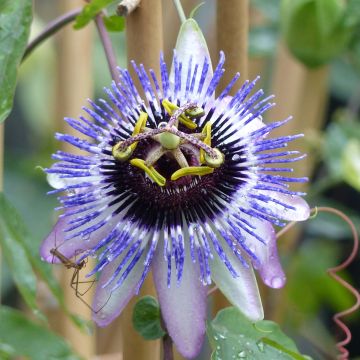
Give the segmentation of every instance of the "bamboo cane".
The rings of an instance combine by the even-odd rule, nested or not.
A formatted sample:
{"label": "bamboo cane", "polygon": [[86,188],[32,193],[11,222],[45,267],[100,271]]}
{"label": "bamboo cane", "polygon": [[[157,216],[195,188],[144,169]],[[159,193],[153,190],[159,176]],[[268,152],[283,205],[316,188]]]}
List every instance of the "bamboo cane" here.
{"label": "bamboo cane", "polygon": [[[217,49],[225,52],[226,59],[225,68],[226,70],[222,78],[218,91],[221,91],[232,79],[236,72],[241,72],[242,81],[247,80],[248,64],[248,51],[247,53],[248,43],[249,13],[249,4],[248,0],[217,0]],[[229,305],[227,300],[219,291],[214,295],[213,310],[215,315],[221,309]],[[230,93],[234,94],[239,87],[241,82],[239,80]]]}
{"label": "bamboo cane", "polygon": [[[220,88],[217,90],[221,91],[231,80],[236,72],[240,72],[243,81],[247,79],[248,75],[248,42],[249,20],[249,0],[217,0],[217,46],[219,51],[222,50],[225,52],[226,60],[225,66],[226,70],[220,83]],[[240,81],[232,90],[231,94],[234,94],[240,85]]]}
{"label": "bamboo cane", "polygon": [[[59,92],[57,118],[61,119],[65,116],[77,117],[81,111],[81,108],[85,103],[86,98],[91,97],[93,92],[92,81],[92,66],[91,62],[92,36],[90,26],[80,31],[74,31],[70,26],[59,35],[58,50],[58,94]],[[61,324],[61,332],[69,341],[77,352],[86,359],[92,358],[95,353],[95,343],[94,336],[87,335],[80,331],[68,318],[63,316],[59,319]],[[86,307],[75,295],[73,290],[70,286],[72,272],[66,269],[62,271],[61,277],[64,289],[65,302],[70,310],[86,319],[91,319],[91,310]],[[59,3],[60,12],[62,13],[83,5],[83,1],[79,0],[64,0]],[[72,133],[75,131],[68,125],[63,120],[59,126],[64,133]],[[66,144],[63,150],[72,152],[76,151],[74,147]],[[91,296],[89,291],[83,298],[86,302],[91,304]]]}
{"label": "bamboo cane", "polygon": [[[159,76],[159,57],[163,47],[162,22],[162,10],[161,1],[157,0],[142,0],[139,7],[126,17],[126,38],[127,46],[128,66],[132,74],[133,78],[136,78],[129,61],[134,60],[138,63],[143,63],[146,69],[152,68]],[[123,326],[123,342],[124,346],[123,355],[124,360],[138,360],[159,359],[160,355],[160,345],[159,341],[146,341],[137,334],[133,328],[131,321],[133,307],[137,299],[135,297],[128,305],[122,314]],[[151,274],[150,274],[142,287],[141,294],[154,294],[155,292]]]}
{"label": "bamboo cane", "polygon": [[[279,105],[272,110],[270,115],[272,120],[281,120],[293,114],[294,119],[281,128],[279,128],[273,136],[277,136],[301,133],[305,133],[305,139],[298,141],[294,146],[296,149],[308,154],[307,158],[293,165],[295,175],[300,176],[311,176],[313,172],[315,163],[315,157],[307,139],[312,137],[323,125],[328,96],[327,89],[329,70],[328,66],[324,66],[316,69],[308,69],[293,58],[288,52],[284,45],[280,44],[272,83],[273,85],[272,91],[276,96],[276,100]],[[271,292],[268,307],[266,312],[271,319],[280,322],[285,314],[284,309],[287,306],[282,302],[286,301],[281,291]],[[292,252],[300,239],[301,227],[296,227],[288,232],[279,242],[280,252],[284,254],[288,254]],[[307,190],[309,184],[300,184],[297,189],[303,191]]]}

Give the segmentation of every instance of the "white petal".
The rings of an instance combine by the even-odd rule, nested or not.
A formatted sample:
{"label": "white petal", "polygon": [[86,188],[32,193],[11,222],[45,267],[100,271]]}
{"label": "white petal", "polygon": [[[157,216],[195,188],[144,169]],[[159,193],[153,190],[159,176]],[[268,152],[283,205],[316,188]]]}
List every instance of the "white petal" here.
{"label": "white petal", "polygon": [[248,268],[245,268],[234,255],[229,252],[231,251],[225,251],[233,267],[239,276],[236,278],[233,277],[219,257],[216,254],[211,262],[211,275],[213,280],[229,301],[251,320],[255,322],[264,319],[264,313],[255,275],[252,267]]}
{"label": "white petal", "polygon": [[111,292],[114,284],[113,282],[104,288],[102,287],[109,279],[113,274],[122,259],[122,257],[112,262],[102,270],[101,274],[98,281],[93,303],[93,308],[95,312],[93,315],[93,319],[97,324],[97,325],[102,327],[106,326],[114,320],[122,311],[130,300],[135,294],[137,286],[139,282],[144,269],[143,263],[146,256],[145,253],[139,260],[138,262],[128,275],[125,281],[115,291]]}
{"label": "white petal", "polygon": [[[186,252],[183,275],[181,285],[177,286],[175,275],[175,268],[173,265],[172,272],[171,287],[167,288],[167,263],[164,258],[162,251],[157,251],[153,263],[153,272],[154,280],[158,295],[162,314],[168,331],[174,342],[179,352],[186,358],[193,358],[200,352],[204,338],[206,328],[205,324],[206,318],[207,287],[202,285],[199,279],[199,272],[198,265],[192,263],[189,251]],[[162,244],[159,248],[163,248]]]}
{"label": "white petal", "polygon": [[308,204],[304,199],[299,196],[289,195],[273,191],[259,191],[264,195],[271,197],[285,204],[291,205],[295,208],[294,210],[286,208],[284,206],[271,202],[271,211],[279,217],[279,218],[290,221],[304,221],[308,219],[310,215],[310,208]]}
{"label": "white petal", "polygon": [[[176,47],[177,60],[182,63],[182,73],[181,77],[182,93],[184,93],[186,81],[188,73],[188,66],[190,58],[192,57],[192,68],[194,69],[195,64],[199,65],[195,83],[196,87],[198,83],[201,75],[202,64],[206,58],[210,66],[204,83],[203,89],[207,89],[208,86],[212,78],[213,74],[210,55],[205,39],[197,23],[194,19],[188,19],[181,26],[177,40]],[[174,87],[174,68],[172,64],[170,75],[170,82]]]}

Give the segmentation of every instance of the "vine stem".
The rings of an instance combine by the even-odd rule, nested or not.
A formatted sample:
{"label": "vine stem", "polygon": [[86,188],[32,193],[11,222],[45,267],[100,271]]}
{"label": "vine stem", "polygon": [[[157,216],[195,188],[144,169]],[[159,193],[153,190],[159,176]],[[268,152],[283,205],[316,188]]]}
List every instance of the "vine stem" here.
{"label": "vine stem", "polygon": [[49,23],[42,32],[29,43],[24,53],[23,57],[21,61],[23,62],[33,51],[37,47],[43,42],[62,28],[74,20],[81,12],[83,8],[77,8],[62,15],[58,17]]}
{"label": "vine stem", "polygon": [[95,18],[95,22],[105,53],[112,79],[116,82],[118,77],[116,57],[109,35],[105,27],[103,19],[103,14],[99,13]]}
{"label": "vine stem", "polygon": [[179,17],[181,22],[182,23],[186,22],[187,19],[186,18],[185,13],[182,6],[181,1],[182,0],[173,0],[175,6]]}
{"label": "vine stem", "polygon": [[[333,320],[344,333],[345,334],[345,338],[337,343],[336,346],[340,353],[337,358],[340,360],[347,360],[349,357],[349,351],[344,347],[351,342],[352,336],[350,329],[347,326],[341,319],[345,316],[352,314],[360,308],[360,295],[358,291],[337,274],[338,272],[347,268],[357,256],[359,248],[359,238],[355,226],[349,217],[339,210],[329,207],[317,207],[312,209],[311,208],[311,213],[316,216],[320,212],[324,212],[333,214],[339,217],[347,223],[351,230],[353,238],[353,247],[349,256],[338,266],[328,269],[327,272],[333,279],[352,293],[355,298],[355,304],[349,308],[343,311],[337,313],[333,316]],[[296,222],[292,222],[277,233],[277,239],[278,238],[288,231],[298,223]]]}
{"label": "vine stem", "polygon": [[171,335],[166,334],[162,339],[163,352],[163,356],[164,360],[172,360],[174,359],[173,350],[173,342],[170,336]]}

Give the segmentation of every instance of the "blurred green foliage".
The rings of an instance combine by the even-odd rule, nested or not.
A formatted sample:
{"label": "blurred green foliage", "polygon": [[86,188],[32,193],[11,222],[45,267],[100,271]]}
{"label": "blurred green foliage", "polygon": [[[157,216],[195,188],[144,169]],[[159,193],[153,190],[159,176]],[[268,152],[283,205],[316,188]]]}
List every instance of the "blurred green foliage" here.
{"label": "blurred green foliage", "polygon": [[1,359],[14,359],[14,357],[25,356],[29,359],[34,360],[47,360],[51,359],[62,360],[80,360],[81,358],[73,352],[65,340],[58,336],[45,327],[27,319],[21,312],[5,306],[0,306],[0,353]]}
{"label": "blurred green foliage", "polygon": [[[283,13],[280,17],[280,0],[252,0],[252,4],[263,14],[265,20],[263,24],[251,27],[249,49],[251,56],[274,58],[280,35],[285,38],[287,46],[298,59],[308,66],[331,64],[331,94],[342,104],[318,139],[318,175],[309,190],[309,198],[312,204],[330,205],[349,213],[360,229],[360,214],[358,206],[333,198],[329,194],[338,187],[357,195],[360,188],[360,126],[358,114],[360,105],[360,0],[350,0],[346,2],[334,0],[294,0],[282,1]],[[34,52],[21,68],[19,89],[16,99],[19,111],[10,121],[19,121],[12,137],[11,123],[6,158],[5,189],[10,202],[2,197],[0,201],[0,231],[4,256],[7,261],[7,270],[3,274],[13,277],[16,285],[27,303],[35,313],[39,315],[35,297],[35,274],[46,282],[59,303],[63,304],[61,290],[51,274],[49,265],[39,261],[38,250],[39,244],[50,228],[52,220],[48,210],[55,206],[55,199],[44,195],[49,189],[42,171],[36,169],[36,165],[47,166],[51,161],[49,155],[53,149],[52,133],[55,110],[56,58],[52,42],[50,41]],[[350,294],[326,275],[326,269],[339,263],[350,235],[349,227],[342,221],[329,214],[322,214],[309,221],[305,234],[305,239],[292,254],[286,254],[285,263],[289,281],[282,293],[285,306],[282,310],[286,327],[306,332],[320,338],[328,338],[330,333],[326,325],[318,326],[314,318],[324,309],[333,312],[341,310],[352,304],[353,300]],[[9,358],[23,354],[33,359],[51,358],[62,359],[77,359],[63,339],[54,335],[42,324],[29,320],[16,311],[3,306],[0,309],[0,358]],[[261,348],[277,354],[282,351],[283,358],[298,358],[286,351],[298,353],[294,343],[283,334],[275,324],[271,322],[271,335],[253,327],[234,309],[227,309],[216,317],[209,325],[210,340],[213,346],[215,360],[218,345],[221,354],[238,355],[248,345],[240,341],[240,333],[252,340],[256,335],[270,340],[252,343],[250,350],[261,353]],[[97,38],[94,48],[94,71],[92,75],[96,88],[96,93],[103,97],[101,88],[111,82],[101,44]],[[149,300],[141,312],[150,309],[147,317],[140,317],[140,329],[150,329],[150,337],[154,334],[152,326],[156,323],[155,330],[160,332],[158,308]],[[126,60],[124,33],[114,33],[110,36],[115,43],[119,65],[124,67]],[[109,29],[120,31],[124,30],[124,19],[110,16],[104,19]],[[11,43],[15,47],[11,55],[13,73],[23,51],[25,32],[21,44]],[[80,27],[86,25],[96,14],[99,8],[87,8],[77,20]],[[88,329],[88,324],[64,310],[82,329]],[[113,1],[92,1],[90,5],[102,8]],[[11,336],[21,326],[23,337]],[[5,4],[14,6],[20,2],[2,1],[0,8]],[[15,78],[11,79],[11,92],[15,85]],[[226,332],[227,340],[220,338]],[[29,21],[28,15],[24,20],[24,24]],[[43,27],[40,21],[36,21],[39,27]],[[350,274],[345,274],[346,278],[350,279]]]}

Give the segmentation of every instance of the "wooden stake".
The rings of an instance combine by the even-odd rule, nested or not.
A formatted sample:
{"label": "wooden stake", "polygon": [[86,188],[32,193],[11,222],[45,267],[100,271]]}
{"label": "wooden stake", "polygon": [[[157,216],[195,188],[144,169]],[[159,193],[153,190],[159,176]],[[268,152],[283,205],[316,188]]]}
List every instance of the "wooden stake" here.
{"label": "wooden stake", "polygon": [[[324,122],[324,115],[327,103],[328,94],[327,89],[329,70],[327,66],[322,67],[315,69],[308,69],[293,58],[288,52],[284,45],[280,44],[279,50],[274,72],[272,93],[276,96],[275,100],[278,105],[269,113],[271,120],[280,120],[292,115],[293,119],[284,126],[278,129],[274,132],[274,136],[304,133],[306,139],[299,140],[292,147],[308,154],[307,158],[294,164],[295,175],[302,176],[311,176],[315,160],[309,144],[309,139],[315,132],[320,130]],[[297,188],[306,191],[307,183]]]}
{"label": "wooden stake", "polygon": [[[226,70],[222,78],[218,92],[222,90],[232,79],[236,72],[240,72],[242,81],[237,81],[230,94],[234,94],[241,84],[247,78],[248,68],[248,38],[249,16],[249,4],[248,0],[217,0],[217,46],[219,51],[224,50],[226,59],[225,66]],[[228,301],[219,290],[213,297],[213,311],[214,315],[223,308],[230,305]]]}
{"label": "wooden stake", "polygon": [[[288,52],[284,45],[280,44],[274,72],[272,92],[276,97],[275,101],[278,104],[269,114],[272,121],[279,120],[286,118],[290,115],[293,115],[294,119],[275,131],[273,136],[278,136],[301,133],[305,133],[305,139],[297,140],[294,145],[289,145],[294,149],[307,153],[307,158],[292,165],[294,169],[294,176],[306,176],[311,177],[315,163],[315,158],[309,146],[309,142],[308,138],[321,129],[323,125],[328,96],[327,87],[329,72],[329,68],[326,66],[315,69],[308,69],[293,58]],[[269,318],[279,322],[283,320],[285,304],[283,304],[284,300],[282,291],[268,291],[269,301],[265,312]],[[301,227],[297,226],[291,230],[278,241],[280,253],[289,254],[296,246],[300,238],[301,232]],[[300,184],[296,187],[295,184],[291,187],[301,191],[306,191],[309,184]]]}
{"label": "wooden stake", "polygon": [[[162,8],[161,1],[157,0],[142,0],[138,8],[126,17],[126,36],[127,46],[128,66],[134,79],[135,77],[130,61],[135,60],[138,64],[143,63],[146,69],[152,68],[159,77],[159,59],[160,53],[163,49],[162,18]],[[160,353],[160,345],[159,341],[146,341],[137,334],[133,328],[131,320],[132,316],[132,309],[136,299],[134,298],[128,305],[121,316],[123,321],[123,342],[124,346],[123,355],[124,360],[138,360],[159,359]],[[151,273],[149,274],[142,288],[141,294],[155,294]]]}
{"label": "wooden stake", "polygon": [[[226,60],[225,67],[226,71],[222,78],[218,91],[221,91],[232,79],[236,72],[240,72],[241,76],[242,82],[246,80],[248,76],[248,41],[249,19],[249,0],[217,0],[217,43],[218,51],[222,50],[225,52]],[[239,80],[230,93],[234,94],[241,84]]]}
{"label": "wooden stake", "polygon": [[[86,105],[86,99],[93,96],[92,77],[92,66],[91,62],[92,56],[92,30],[89,26],[82,30],[76,31],[70,27],[62,31],[58,39],[58,97],[57,95],[58,103],[57,119],[59,122],[59,128],[66,133],[74,133],[74,130],[62,120],[64,116],[77,117],[81,114],[81,107]],[[94,336],[86,335],[73,325],[70,320],[63,315],[60,319],[62,333],[72,345],[76,351],[86,359],[91,359],[95,354],[95,341]],[[91,312],[75,295],[69,284],[72,276],[72,271],[64,269],[62,273],[62,282],[64,290],[65,301],[70,310],[86,319],[91,319]],[[77,0],[64,0],[59,3],[61,13],[74,9],[75,7],[84,5],[83,1]],[[64,150],[72,152],[77,149],[64,143]],[[87,293],[84,297],[85,302],[91,303],[91,295]],[[80,136],[77,132],[75,136]],[[90,263],[87,266],[91,267]]]}

